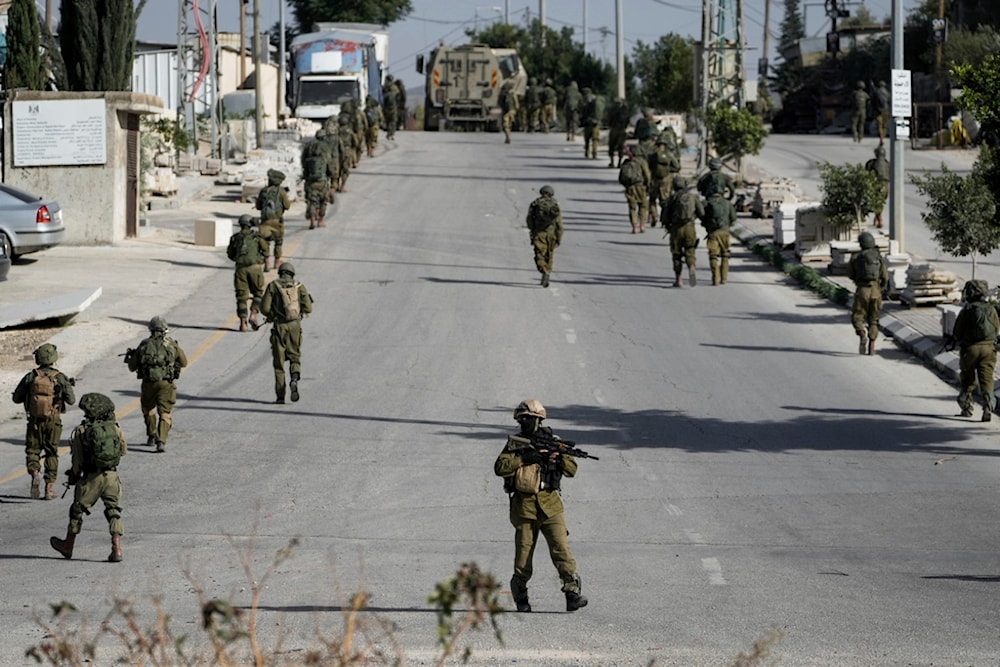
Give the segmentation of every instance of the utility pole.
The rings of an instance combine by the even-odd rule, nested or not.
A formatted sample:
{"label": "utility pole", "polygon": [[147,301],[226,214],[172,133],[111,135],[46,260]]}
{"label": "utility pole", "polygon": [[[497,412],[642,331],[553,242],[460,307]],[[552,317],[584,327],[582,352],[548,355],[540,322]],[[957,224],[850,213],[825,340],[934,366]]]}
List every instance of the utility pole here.
{"label": "utility pole", "polygon": [[[895,247],[890,247],[890,253],[904,253],[904,204],[903,200],[904,170],[903,141],[909,138],[909,127],[908,118],[902,118],[896,114],[896,103],[893,107],[893,128],[890,137],[890,159],[891,171],[890,178],[889,223],[890,239],[895,241]],[[903,24],[904,18],[902,0],[893,0],[891,18],[892,23],[891,46],[892,71],[904,70],[904,39]],[[897,96],[896,83],[894,79],[892,87],[892,96]],[[906,135],[900,136],[903,127]]]}
{"label": "utility pole", "polygon": [[285,5],[282,0],[279,4],[279,79],[277,89],[278,100],[277,107],[278,113],[282,114],[286,107],[285,99],[286,79],[286,62],[287,58],[286,49]]}
{"label": "utility pole", "polygon": [[624,41],[623,0],[616,0],[616,59],[617,81],[617,97],[625,99],[625,77],[624,54]]}
{"label": "utility pole", "polygon": [[46,0],[45,20],[46,26],[49,32],[52,33],[54,32],[54,0]]}
{"label": "utility pole", "polygon": [[[719,106],[726,106],[736,109],[743,109],[745,101],[744,85],[745,81],[743,12],[743,0],[704,0],[701,51],[701,107],[703,114],[707,115],[709,109]],[[711,139],[705,126],[701,127],[699,157],[700,165],[707,164],[709,147]]]}
{"label": "utility pole", "polygon": [[240,0],[240,53],[239,68],[240,86],[246,79],[246,16],[246,7],[248,0]]}
{"label": "utility pole", "polygon": [[254,33],[253,37],[254,53],[255,97],[255,133],[256,147],[261,148],[263,144],[263,124],[264,120],[263,107],[262,52],[260,22],[260,0],[254,0],[253,11],[253,27]]}

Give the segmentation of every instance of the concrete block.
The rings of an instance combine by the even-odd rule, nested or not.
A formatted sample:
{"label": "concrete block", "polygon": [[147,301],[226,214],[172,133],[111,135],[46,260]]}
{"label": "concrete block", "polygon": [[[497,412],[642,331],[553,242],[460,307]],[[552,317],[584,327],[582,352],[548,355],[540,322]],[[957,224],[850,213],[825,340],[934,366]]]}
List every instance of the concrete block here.
{"label": "concrete block", "polygon": [[83,289],[52,297],[23,302],[5,306],[0,313],[0,329],[51,319],[55,319],[61,322],[65,322],[88,307],[102,295],[102,287]]}
{"label": "concrete block", "polygon": [[216,247],[228,245],[229,239],[233,232],[233,221],[229,219],[205,218],[195,220],[195,245]]}
{"label": "concrete block", "polygon": [[942,336],[950,336],[953,331],[956,319],[962,308],[956,304],[938,304],[937,308],[940,314]]}

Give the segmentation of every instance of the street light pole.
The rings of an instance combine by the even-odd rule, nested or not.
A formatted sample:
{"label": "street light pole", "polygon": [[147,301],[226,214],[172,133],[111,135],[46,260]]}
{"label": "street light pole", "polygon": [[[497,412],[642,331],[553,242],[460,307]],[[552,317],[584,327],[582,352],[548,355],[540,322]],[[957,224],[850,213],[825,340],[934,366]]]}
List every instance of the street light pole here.
{"label": "street light pole", "polygon": [[260,0],[254,0],[253,13],[253,27],[254,33],[253,37],[254,53],[255,99],[255,133],[256,147],[261,148],[263,144],[263,103],[262,58],[260,20]]}

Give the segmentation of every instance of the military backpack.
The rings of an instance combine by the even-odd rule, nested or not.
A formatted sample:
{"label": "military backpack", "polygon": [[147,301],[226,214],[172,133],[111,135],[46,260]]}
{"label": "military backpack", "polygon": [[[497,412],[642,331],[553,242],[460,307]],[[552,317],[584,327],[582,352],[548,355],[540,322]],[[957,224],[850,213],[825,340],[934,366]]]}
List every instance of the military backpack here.
{"label": "military backpack", "polygon": [[696,221],[697,203],[695,197],[692,192],[682,191],[673,195],[673,201],[670,210],[670,216],[669,220],[671,227],[675,229]]}
{"label": "military backpack", "polygon": [[313,181],[320,181],[324,179],[326,175],[326,161],[321,155],[315,154],[304,157],[302,162],[303,170],[303,179],[308,182]]}
{"label": "military backpack", "polygon": [[30,385],[26,407],[28,414],[34,419],[47,419],[57,414],[56,399],[58,389],[55,380],[54,373],[48,373],[36,368]]}
{"label": "military backpack", "polygon": [[531,228],[532,232],[538,233],[550,230],[555,226],[560,212],[558,204],[554,199],[543,197],[536,200],[532,207],[532,221]]}
{"label": "military backpack", "polygon": [[279,186],[275,185],[268,185],[259,192],[256,202],[256,208],[261,211],[261,220],[265,222],[274,219],[280,218],[284,212],[284,208],[281,199]]}
{"label": "military backpack", "polygon": [[118,465],[122,455],[123,449],[116,422],[114,418],[108,418],[84,422],[82,429],[82,439],[86,470],[97,472],[115,469]]}
{"label": "military backpack", "polygon": [[730,204],[723,196],[711,196],[705,203],[705,210],[704,227],[709,233],[722,229],[728,229],[730,221]]}
{"label": "military backpack", "polygon": [[275,283],[283,304],[285,316],[288,321],[296,321],[301,319],[301,311],[298,291],[301,284],[293,281],[290,286],[284,286],[279,283]]}
{"label": "military backpack", "polygon": [[141,344],[138,352],[139,372],[141,379],[150,382],[157,382],[163,380],[173,381],[176,371],[174,367],[177,355],[172,347],[164,337],[153,336],[147,339]]}
{"label": "military backpack", "polygon": [[861,282],[879,282],[881,279],[882,260],[879,251],[875,248],[870,248],[861,252],[858,262],[858,277]]}
{"label": "military backpack", "polygon": [[620,184],[627,187],[644,183],[645,179],[641,166],[634,158],[624,161],[620,170],[618,179]]}
{"label": "military backpack", "polygon": [[975,342],[988,341],[995,341],[998,334],[997,330],[990,315],[990,311],[994,309],[994,305],[989,302],[976,302],[968,306],[974,309],[974,316],[973,323],[968,336],[969,341]]}
{"label": "military backpack", "polygon": [[265,259],[261,253],[258,241],[259,237],[255,230],[251,230],[250,232],[245,234],[241,232],[232,236],[227,250],[227,257],[236,263],[238,267],[250,266],[262,263]]}

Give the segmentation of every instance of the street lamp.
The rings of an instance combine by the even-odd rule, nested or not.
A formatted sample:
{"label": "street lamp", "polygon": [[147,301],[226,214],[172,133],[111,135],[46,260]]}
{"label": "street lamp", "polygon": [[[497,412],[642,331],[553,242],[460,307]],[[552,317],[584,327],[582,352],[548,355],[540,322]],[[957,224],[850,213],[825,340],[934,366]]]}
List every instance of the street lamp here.
{"label": "street lamp", "polygon": [[503,8],[496,6],[477,6],[475,10],[475,30],[478,34],[479,12],[480,9],[484,9],[492,11],[497,13],[498,17],[502,17],[504,14]]}

